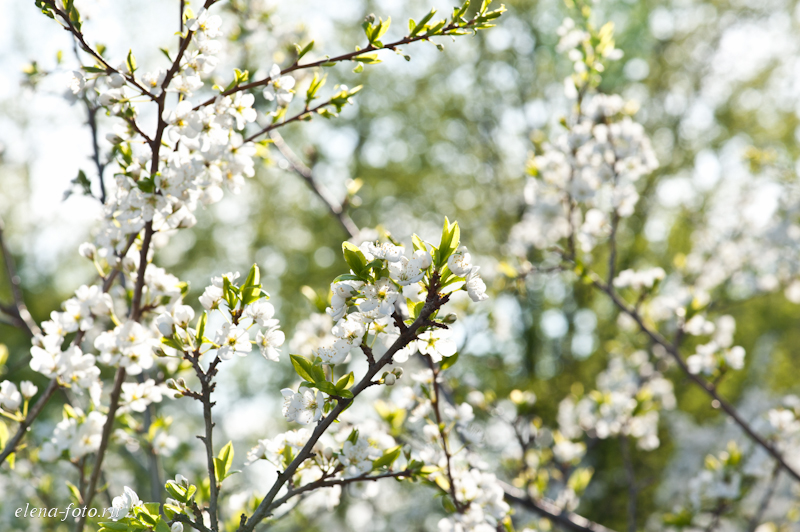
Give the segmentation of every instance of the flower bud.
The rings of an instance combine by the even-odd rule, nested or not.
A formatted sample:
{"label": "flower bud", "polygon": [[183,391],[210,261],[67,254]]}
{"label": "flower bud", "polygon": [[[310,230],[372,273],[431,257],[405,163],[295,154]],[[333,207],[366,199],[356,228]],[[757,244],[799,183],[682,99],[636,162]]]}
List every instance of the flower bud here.
{"label": "flower bud", "polygon": [[177,522],[173,523],[170,529],[170,532],[183,532],[184,528],[182,523],[180,522]]}
{"label": "flower bud", "polygon": [[167,383],[166,384],[168,388],[173,390],[177,390],[179,389],[177,384],[175,380],[173,379],[168,379]]}
{"label": "flower bud", "polygon": [[88,242],[84,242],[79,247],[79,254],[84,257],[90,260],[93,260],[96,254],[96,248],[94,244]]}
{"label": "flower bud", "polygon": [[396,381],[396,377],[394,373],[388,373],[384,378],[384,384],[388,386],[392,386],[394,385]]}
{"label": "flower bud", "polygon": [[457,320],[457,315],[454,313],[449,313],[443,318],[442,322],[449,325],[455,323]]}
{"label": "flower bud", "polygon": [[38,389],[32,382],[28,381],[22,381],[20,384],[20,390],[22,394],[26,399],[30,399],[37,393]]}
{"label": "flower bud", "polygon": [[399,379],[403,376],[404,372],[404,371],[401,367],[397,367],[391,372],[395,375],[397,379]]}

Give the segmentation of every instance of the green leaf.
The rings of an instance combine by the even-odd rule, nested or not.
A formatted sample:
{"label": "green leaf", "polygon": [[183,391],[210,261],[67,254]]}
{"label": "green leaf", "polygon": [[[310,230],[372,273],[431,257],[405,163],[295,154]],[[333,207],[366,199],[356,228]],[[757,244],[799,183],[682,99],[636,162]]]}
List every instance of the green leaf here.
{"label": "green leaf", "polygon": [[155,528],[155,532],[170,532],[170,528],[168,524],[162,519],[159,519],[159,520]]}
{"label": "green leaf", "polygon": [[378,58],[378,53],[372,53],[370,54],[366,54],[360,55],[355,57],[354,60],[365,64],[374,64],[382,62]]}
{"label": "green leaf", "polygon": [[137,183],[137,187],[144,192],[149,193],[154,193],[155,189],[155,183],[152,177],[147,177],[149,178],[144,178],[140,179]]}
{"label": "green leaf", "polygon": [[378,40],[386,33],[390,26],[391,22],[391,17],[388,17],[385,22],[381,20],[376,33],[374,36],[374,40]]}
{"label": "green leaf", "polygon": [[7,426],[4,422],[0,421],[0,447],[5,447],[6,444],[9,438],[9,434]]}
{"label": "green leaf", "polygon": [[236,308],[237,299],[236,294],[231,283],[230,282],[227,277],[223,277],[223,293],[230,309],[232,310]]}
{"label": "green leaf", "polygon": [[202,343],[202,341],[206,326],[208,314],[205,310],[200,316],[197,321],[196,332],[196,336],[198,343],[198,345]]}
{"label": "green leaf", "polygon": [[350,242],[344,242],[342,245],[344,257],[346,262],[353,272],[356,275],[363,279],[368,279],[366,268],[367,264],[366,258],[359,248]]}
{"label": "green leaf", "polygon": [[103,522],[99,523],[100,527],[99,532],[110,531],[128,531],[129,529],[128,524],[124,522],[115,522]]}
{"label": "green leaf", "polygon": [[241,291],[242,303],[242,307],[258,300],[261,296],[260,272],[257,265],[253,264],[245,281]]}
{"label": "green leaf", "polygon": [[341,378],[337,380],[336,385],[336,390],[345,390],[349,388],[354,382],[354,375],[352,371],[346,375],[342,376]]}
{"label": "green leaf", "polygon": [[234,451],[231,440],[221,450],[215,460],[215,471],[217,478],[217,482],[220,483],[229,476],[229,472],[234,456]]}
{"label": "green leaf", "polygon": [[161,343],[179,351],[184,351],[184,345],[176,338],[180,338],[176,335],[170,338],[168,337],[161,337]]}
{"label": "green leaf", "polygon": [[429,22],[436,12],[433,8],[429,13],[422,18],[419,23],[417,23],[411,31],[409,35],[412,37],[416,36],[419,33],[424,29],[425,25]]}
{"label": "green leaf", "polygon": [[76,185],[81,187],[84,194],[87,195],[91,195],[91,184],[88,178],[83,170],[79,170],[77,177],[72,180],[72,183]]}
{"label": "green leaf", "polygon": [[458,360],[459,354],[457,351],[455,354],[449,357],[444,358],[440,364],[440,369],[445,370],[455,365]]}
{"label": "green leaf", "polygon": [[[431,36],[437,35],[440,31],[445,25],[447,20],[443,19],[442,20],[436,23],[436,24],[426,31],[426,35]],[[437,45],[437,47],[439,46],[441,45]]]}
{"label": "green leaf", "polygon": [[402,446],[397,446],[386,450],[381,457],[373,461],[372,468],[374,470],[384,467],[388,467],[392,465],[395,460],[399,457],[402,452]]}
{"label": "green leaf", "polygon": [[300,377],[309,382],[315,382],[313,375],[314,371],[314,367],[313,363],[304,357],[297,355],[290,355],[290,358],[296,372]]}
{"label": "green leaf", "polygon": [[302,48],[297,44],[295,44],[296,49],[297,53],[297,59],[298,61],[305,55],[310,51],[312,50],[314,45],[314,41],[312,39],[306,46]]}
{"label": "green leaf", "polygon": [[126,64],[128,68],[129,72],[134,73],[137,69],[137,63],[135,58],[133,54],[132,55],[132,50],[129,50],[129,52],[126,59]]}
{"label": "green leaf", "polygon": [[66,484],[74,501],[79,504],[82,502],[82,499],[80,491],[77,486],[66,480]]}
{"label": "green leaf", "polygon": [[314,382],[312,386],[329,395],[340,395],[336,387],[330,382],[323,380]]}
{"label": "green leaf", "polygon": [[363,70],[364,69],[363,64],[359,63],[353,70],[353,73],[361,73]]}
{"label": "green leaf", "polygon": [[414,234],[412,236],[412,243],[414,251],[421,250],[427,251],[427,248],[424,242],[418,235]]}
{"label": "green leaf", "polygon": [[359,432],[357,429],[353,429],[349,435],[347,439],[347,441],[348,441],[354,444],[356,443],[359,437]]}
{"label": "green leaf", "polygon": [[319,73],[315,73],[314,77],[312,81],[307,90],[306,99],[308,103],[315,98],[317,93],[321,87],[325,84],[326,80],[326,76],[319,77]]}
{"label": "green leaf", "polygon": [[159,48],[163,55],[165,55],[168,60],[168,61],[172,62],[173,61],[170,55],[168,50],[164,48]]}
{"label": "green leaf", "polygon": [[334,279],[334,283],[342,281],[351,280],[362,280],[358,276],[351,274],[343,274],[338,276]]}
{"label": "green leaf", "polygon": [[424,301],[414,302],[407,298],[407,307],[409,316],[412,320],[416,320],[423,308],[425,303]]}
{"label": "green leaf", "polygon": [[449,257],[457,248],[460,241],[460,230],[457,222],[450,223],[447,217],[445,219],[440,243],[436,257],[436,265],[439,269],[444,265]]}

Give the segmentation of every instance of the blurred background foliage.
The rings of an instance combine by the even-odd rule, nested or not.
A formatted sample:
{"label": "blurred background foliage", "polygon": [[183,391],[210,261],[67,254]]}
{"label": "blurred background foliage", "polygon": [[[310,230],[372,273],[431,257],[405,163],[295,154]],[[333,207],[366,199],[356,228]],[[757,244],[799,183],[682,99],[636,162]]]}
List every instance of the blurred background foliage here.
{"label": "blurred background foliage", "polygon": [[[413,60],[387,54],[384,62],[356,74],[345,64],[328,70],[328,83],[366,86],[339,119],[291,125],[281,130],[287,142],[313,170],[317,179],[346,201],[349,214],[362,229],[380,227],[400,238],[415,232],[434,240],[444,214],[460,222],[463,237],[491,281],[492,304],[460,328],[462,360],[452,373],[457,396],[474,386],[505,398],[514,388],[536,393],[535,414],[554,426],[558,403],[579,384],[589,391],[624,335],[608,302],[585,286],[568,284],[559,276],[508,276],[525,258],[509,256],[508,231],[521,217],[527,160],[568,110],[562,87],[572,65],[555,52],[555,30],[569,10],[558,0],[511,0],[498,27],[474,37],[444,42],[443,53],[429,43],[406,47]],[[658,264],[668,269],[692,248],[694,230],[707,222],[706,200],[726,178],[726,158],[732,145],[754,146],[748,163],[756,180],[764,163],[792,174],[797,145],[800,76],[797,8],[790,0],[628,0],[601,2],[594,11],[598,22],[612,20],[624,57],[605,73],[600,91],[621,93],[641,106],[636,117],[651,135],[661,166],[643,185],[637,211],[619,231],[619,269]],[[197,226],[174,237],[156,256],[156,263],[191,283],[192,295],[199,295],[211,274],[258,265],[289,338],[296,324],[316,308],[307,286],[325,300],[330,280],[344,270],[339,246],[348,236],[276,150],[266,149],[257,173],[240,196],[230,196],[199,216]],[[230,67],[265,72],[273,62],[290,63],[294,43],[316,39],[315,52],[334,54],[364,42],[359,23],[367,13],[393,17],[393,36],[409,17],[419,17],[432,3],[418,0],[355,1],[346,3],[293,2],[291,6],[239,0],[221,4],[233,46],[242,47],[218,73],[227,73]],[[49,261],[39,260],[37,242],[46,231],[29,213],[38,208],[29,152],[11,154],[12,140],[0,132],[6,148],[0,168],[0,207],[31,312],[39,322],[92,273],[71,247],[53,251]],[[797,391],[800,310],[777,293],[741,303],[735,293],[716,291],[714,304],[737,318],[736,342],[747,349],[748,368],[722,382],[722,393],[735,402],[750,388],[774,395]],[[637,476],[646,481],[638,496],[641,527],[651,512],[672,507],[658,492],[665,470],[677,459],[670,417],[685,416],[695,423],[724,423],[705,396],[676,373],[672,373],[680,410],[661,422],[661,448],[651,452],[633,451]],[[597,471],[578,512],[617,530],[626,528],[627,488],[617,440],[591,445],[587,460]],[[250,368],[239,362],[221,402],[223,411],[232,403],[269,394],[292,379],[288,365]],[[29,340],[17,330],[0,323],[0,341],[10,350],[5,373],[43,385],[45,380],[28,369]],[[34,89],[6,90],[0,113],[18,131],[29,129],[27,104],[36,101]],[[437,503],[418,499],[400,521],[394,516],[374,530],[421,530],[432,525],[427,511]],[[97,2],[93,7],[97,19],[124,17],[138,6]],[[321,39],[304,22],[303,10],[317,10],[330,20]],[[164,468],[170,473],[192,455],[188,433]],[[235,444],[241,457],[257,437],[271,433],[258,423]],[[47,65],[56,49],[6,50]],[[151,17],[173,17],[174,6],[150,1],[141,9]],[[77,167],[49,177],[49,186],[67,189]],[[320,522],[298,516],[280,526],[316,530]],[[32,77],[5,71],[6,85],[21,86]],[[70,241],[81,242],[92,229],[88,223]],[[623,343],[648,347],[644,338],[633,335]],[[347,501],[338,511],[354,526]],[[24,17],[42,17],[26,2]],[[148,37],[169,45],[171,33]],[[50,405],[50,420],[59,419],[58,406]],[[4,277],[0,298],[10,300]],[[89,201],[73,195],[64,204]],[[91,34],[95,21],[90,17],[85,30]],[[275,402],[266,416],[278,415]],[[443,13],[450,4],[436,1]],[[36,429],[44,436],[52,426]]]}

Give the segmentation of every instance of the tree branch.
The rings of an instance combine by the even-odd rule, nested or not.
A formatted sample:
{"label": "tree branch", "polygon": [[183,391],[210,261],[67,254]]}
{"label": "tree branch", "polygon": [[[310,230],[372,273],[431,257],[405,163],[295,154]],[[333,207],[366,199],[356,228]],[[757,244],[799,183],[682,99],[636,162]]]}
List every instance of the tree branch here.
{"label": "tree branch", "polygon": [[338,400],[337,404],[329,414],[320,420],[308,441],[295,458],[279,476],[267,494],[261,501],[253,515],[237,530],[241,532],[251,532],[275,507],[273,503],[280,489],[291,479],[298,468],[305,460],[311,456],[314,445],[336,419],[355,399],[363,390],[372,385],[372,379],[382,367],[390,363],[394,354],[415,339],[417,332],[428,318],[445,303],[449,300],[448,295],[439,296],[437,288],[433,282],[424,306],[419,316],[400,336],[392,345],[375,365],[368,369],[362,380],[352,388],[353,398]]}
{"label": "tree branch", "polygon": [[619,438],[623,462],[626,474],[626,478],[628,486],[628,532],[636,532],[637,496],[637,487],[631,454],[629,441],[627,435],[621,434]]}
{"label": "tree branch", "polygon": [[16,325],[24,330],[32,337],[37,334],[41,334],[41,330],[31,316],[25,304],[21,286],[21,281],[17,273],[14,260],[7,246],[4,236],[5,226],[1,217],[0,220],[0,250],[4,256],[5,266],[9,280],[12,296],[14,301],[13,306],[5,305],[0,306],[0,310],[9,315],[12,320]]}
{"label": "tree branch", "polygon": [[[439,36],[446,36],[455,31],[470,28],[478,23],[476,18],[464,23],[458,23],[452,22],[442,28],[438,34],[434,35],[422,34],[414,36],[406,36],[400,40],[377,47],[371,44],[361,49],[333,57],[329,57],[309,63],[300,64],[296,61],[290,66],[282,70],[279,75],[283,76],[295,71],[322,66],[329,66],[334,63],[353,60],[363,54],[383,50],[397,51],[397,47],[423,40],[428,40],[432,37]],[[221,93],[220,96],[227,96],[242,91],[268,85],[273,79],[269,76],[262,79],[245,84],[235,86]],[[216,97],[212,97],[196,106],[194,110],[214,103]]]}
{"label": "tree branch", "polygon": [[[102,465],[104,457],[110,438],[116,413],[118,408],[122,385],[125,380],[126,374],[125,368],[120,366],[117,370],[113,387],[110,398],[110,403],[105,424],[104,424],[99,447],[96,454],[95,462],[89,482],[86,490],[82,495],[85,506],[90,507],[96,492],[98,482],[102,469]],[[85,526],[86,518],[86,513],[82,513],[80,518],[76,527],[77,532],[81,532]]]}
{"label": "tree branch", "polygon": [[312,190],[323,202],[331,213],[338,221],[343,228],[352,238],[357,238],[361,231],[345,211],[343,204],[338,201],[325,186],[315,179],[312,170],[300,160],[297,156],[285,142],[281,135],[275,131],[271,131],[269,135],[275,146],[291,167],[293,171],[303,178]]}
{"label": "tree branch", "polygon": [[457,500],[455,482],[452,470],[452,458],[448,448],[447,436],[444,429],[439,406],[440,400],[440,393],[438,381],[438,371],[430,355],[423,355],[432,373],[432,385],[434,394],[431,401],[433,408],[438,430],[446,460],[446,471],[448,479],[450,496],[453,504],[459,513],[463,513],[465,509],[463,505]]}
{"label": "tree branch", "polygon": [[708,394],[730,418],[745,432],[748,437],[765,450],[796,480],[800,482],[800,474],[789,465],[777,449],[758,434],[730,403],[720,396],[714,384],[697,375],[690,372],[686,363],[680,354],[676,346],[668,341],[656,331],[646,325],[643,318],[636,309],[629,307],[625,301],[618,295],[611,285],[606,284],[595,275],[590,274],[588,278],[594,286],[608,295],[616,306],[635,321],[641,330],[654,342],[662,346],[677,363],[686,376]]}
{"label": "tree branch", "polygon": [[529,497],[521,490],[503,482],[500,482],[505,492],[505,499],[509,502],[515,504],[535,513],[573,532],[614,532],[614,531],[600,524],[591,521],[575,513],[559,508],[554,502],[543,498],[535,500]]}
{"label": "tree branch", "polygon": [[52,378],[46,389],[34,405],[29,411],[27,416],[23,422],[21,422],[15,434],[7,443],[0,455],[0,464],[2,464],[10,454],[14,452],[28,429],[34,420],[41,412],[45,405],[59,387],[57,378]]}

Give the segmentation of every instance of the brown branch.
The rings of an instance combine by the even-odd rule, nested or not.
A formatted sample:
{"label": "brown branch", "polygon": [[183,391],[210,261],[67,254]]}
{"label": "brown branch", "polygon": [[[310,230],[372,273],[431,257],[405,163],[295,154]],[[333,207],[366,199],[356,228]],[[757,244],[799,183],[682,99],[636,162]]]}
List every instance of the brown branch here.
{"label": "brown branch", "polygon": [[67,25],[62,27],[71,33],[77,41],[83,50],[94,58],[101,64],[108,74],[116,73],[124,77],[128,82],[139,90],[142,94],[154,99],[153,95],[150,92],[137,82],[132,73],[126,74],[111,66],[102,56],[99,52],[88,45],[82,32],[73,25],[68,13],[59,8],[53,0],[43,0],[63,21]]}
{"label": "brown branch", "polygon": [[448,440],[444,428],[439,407],[440,399],[440,391],[438,381],[438,377],[439,373],[433,360],[429,355],[422,355],[432,372],[432,385],[434,394],[431,400],[439,434],[446,460],[446,470],[449,486],[449,490],[453,505],[459,513],[463,513],[465,508],[461,502],[459,502],[456,496],[456,490],[455,481],[452,470],[452,458],[448,446]]}
{"label": "brown branch", "polygon": [[4,236],[5,226],[1,217],[0,220],[0,250],[4,256],[5,266],[9,280],[12,296],[14,301],[12,305],[4,305],[0,306],[0,310],[8,315],[17,326],[21,328],[32,337],[37,334],[41,334],[41,330],[33,319],[25,304],[23,293],[21,287],[21,281],[17,273],[14,260],[7,246]]}
{"label": "brown branch", "polygon": [[573,512],[559,508],[554,502],[543,498],[539,499],[533,499],[527,496],[523,491],[516,488],[503,482],[500,482],[504,490],[506,500],[511,503],[515,504],[536,513],[541,516],[566,529],[575,532],[614,532],[613,530],[602,525],[591,521]]}
{"label": "brown branch", "polygon": [[771,475],[769,483],[756,512],[751,519],[748,525],[748,531],[753,532],[757,529],[771,501],[777,487],[781,469],[779,463],[776,462]]}
{"label": "brown branch", "polygon": [[294,459],[278,477],[267,494],[260,502],[255,512],[238,530],[242,532],[252,532],[257,525],[268,516],[275,507],[273,503],[279,491],[293,476],[300,465],[311,456],[314,445],[339,416],[355,399],[362,391],[373,384],[372,379],[380,369],[391,362],[393,357],[396,352],[406,346],[417,337],[417,333],[425,321],[449,299],[448,294],[440,298],[435,281],[433,282],[425,303],[419,316],[398,338],[375,365],[368,369],[365,375],[351,390],[354,398],[346,399],[339,399],[336,405],[330,413],[319,421],[310,438]]}
{"label": "brown branch", "polygon": [[621,448],[621,453],[626,474],[626,479],[628,486],[628,532],[636,532],[637,494],[637,487],[631,454],[629,441],[627,435],[620,435],[619,439]]}
{"label": "brown branch", "polygon": [[15,434],[7,443],[0,456],[0,465],[4,462],[9,455],[13,453],[34,420],[41,412],[45,405],[59,387],[57,379],[53,377],[44,392],[29,411],[25,420],[21,422]]}
{"label": "brown branch", "polygon": [[330,99],[312,108],[306,108],[301,112],[281,122],[277,122],[263,128],[257,132],[247,137],[243,142],[250,142],[262,135],[270,132],[278,128],[296,121],[301,120],[323,108],[332,105],[332,101]]}
{"label": "brown branch", "polygon": [[641,330],[654,342],[662,346],[676,362],[685,375],[715,401],[724,412],[744,431],[747,436],[771,455],[795,480],[800,481],[800,474],[788,464],[784,458],[776,448],[757,433],[733,406],[720,396],[715,385],[698,375],[691,373],[686,363],[680,354],[676,346],[668,341],[656,331],[646,325],[643,318],[636,309],[631,308],[617,293],[612,286],[604,283],[596,275],[589,275],[589,279],[594,286],[608,295],[616,306],[635,321]]}
{"label": "brown branch", "polygon": [[280,134],[273,130],[269,135],[275,146],[291,167],[294,172],[304,179],[314,193],[323,201],[330,212],[337,220],[343,228],[352,238],[357,238],[361,231],[345,211],[343,204],[336,199],[327,188],[315,178],[311,169],[303,163],[286,143]]}
{"label": "brown branch", "polygon": [[[452,22],[441,29],[439,33],[434,35],[422,34],[414,36],[407,36],[397,41],[377,47],[372,44],[368,44],[365,48],[333,57],[329,57],[309,63],[300,64],[296,61],[290,66],[282,70],[279,75],[283,76],[295,71],[322,66],[331,66],[329,64],[353,60],[364,54],[384,50],[396,51],[397,47],[419,41],[426,40],[436,36],[446,36],[457,30],[468,29],[477,23],[476,18],[464,23],[458,23]],[[227,96],[245,90],[267,85],[272,81],[272,77],[268,77],[242,85],[238,85],[220,93],[221,96]],[[197,105],[194,110],[214,103],[216,96]]]}
{"label": "brown branch", "polygon": [[[117,370],[113,388],[111,392],[109,409],[107,413],[106,421],[103,427],[100,444],[96,454],[95,462],[86,492],[81,493],[85,506],[90,507],[96,492],[98,482],[102,469],[102,465],[105,453],[109,442],[116,413],[118,408],[122,385],[125,380],[126,374],[125,368],[120,366]],[[77,532],[81,532],[85,526],[86,518],[86,513],[83,513],[80,518],[76,527]]]}
{"label": "brown branch", "polygon": [[357,482],[376,481],[388,478],[399,478],[411,476],[412,472],[408,470],[389,472],[376,475],[370,475],[366,474],[356,477],[332,479],[326,477],[289,491],[285,496],[275,500],[272,504],[273,508],[277,508],[289,501],[292,498],[306,492],[328,487],[337,486],[342,486]]}

